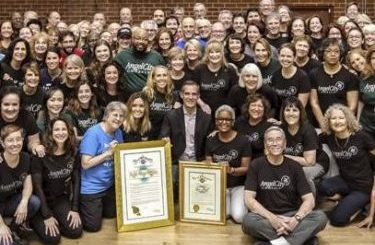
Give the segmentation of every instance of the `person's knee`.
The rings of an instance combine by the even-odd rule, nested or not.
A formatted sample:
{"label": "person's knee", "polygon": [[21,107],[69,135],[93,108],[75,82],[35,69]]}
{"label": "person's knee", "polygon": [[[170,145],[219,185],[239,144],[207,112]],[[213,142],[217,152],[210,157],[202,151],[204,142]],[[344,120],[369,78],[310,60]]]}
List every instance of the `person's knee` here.
{"label": "person's knee", "polygon": [[242,228],[243,232],[250,235],[254,235],[255,231],[257,231],[259,227],[258,225],[259,223],[257,218],[256,215],[250,212],[248,213],[242,217]]}
{"label": "person's knee", "polygon": [[332,226],[341,227],[348,225],[350,221],[350,216],[341,212],[333,211],[332,212],[329,217],[330,221],[330,223]]}
{"label": "person's knee", "polygon": [[82,226],[79,227],[75,229],[70,230],[68,234],[64,235],[67,237],[71,239],[77,239],[81,237],[82,233]]}
{"label": "person's knee", "polygon": [[44,244],[55,245],[59,243],[61,239],[61,235],[59,234],[55,235],[57,236],[46,236],[40,237],[41,240]]}
{"label": "person's knee", "polygon": [[315,210],[314,212],[313,210],[313,218],[319,228],[320,226],[321,230],[322,228],[323,230],[326,225],[328,221],[328,219],[326,215],[323,211],[319,210]]}
{"label": "person's knee", "polygon": [[87,222],[83,223],[83,229],[88,232],[98,232],[101,228],[101,224],[102,226],[101,219],[100,222]]}
{"label": "person's knee", "polygon": [[29,200],[28,204],[28,208],[29,216],[30,217],[34,216],[39,209],[40,207],[40,200],[37,196],[33,195],[32,195]]}

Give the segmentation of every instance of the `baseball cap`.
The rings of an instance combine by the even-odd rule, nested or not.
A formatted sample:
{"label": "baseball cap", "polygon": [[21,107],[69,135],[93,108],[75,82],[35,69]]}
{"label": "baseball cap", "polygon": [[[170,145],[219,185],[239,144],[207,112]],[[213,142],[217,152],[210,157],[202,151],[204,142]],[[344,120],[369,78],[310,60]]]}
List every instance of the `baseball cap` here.
{"label": "baseball cap", "polygon": [[131,38],[132,34],[131,29],[127,27],[123,27],[119,29],[117,33],[117,37],[120,38]]}

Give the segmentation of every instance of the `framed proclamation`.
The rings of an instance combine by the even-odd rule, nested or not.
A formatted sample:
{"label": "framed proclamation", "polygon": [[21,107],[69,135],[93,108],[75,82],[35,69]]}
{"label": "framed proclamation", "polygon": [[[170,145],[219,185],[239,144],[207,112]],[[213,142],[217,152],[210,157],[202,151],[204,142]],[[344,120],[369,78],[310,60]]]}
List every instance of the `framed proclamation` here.
{"label": "framed proclamation", "polygon": [[201,162],[188,162],[180,161],[179,166],[179,183],[180,221],[200,223],[226,225],[226,166],[220,164]]}
{"label": "framed proclamation", "polygon": [[174,225],[174,214],[171,166],[171,145],[165,141],[148,141],[142,142],[119,144],[115,150],[115,182],[116,196],[117,218],[117,228],[118,232],[124,232],[151,228],[170,225]]}

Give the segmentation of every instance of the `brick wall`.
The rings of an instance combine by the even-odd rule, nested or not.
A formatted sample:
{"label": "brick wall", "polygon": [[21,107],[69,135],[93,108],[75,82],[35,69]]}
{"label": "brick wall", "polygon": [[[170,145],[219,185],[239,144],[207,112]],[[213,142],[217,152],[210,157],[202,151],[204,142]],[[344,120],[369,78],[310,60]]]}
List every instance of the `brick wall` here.
{"label": "brick wall", "polygon": [[[120,0],[0,0],[0,20],[9,19],[11,12],[16,11],[34,10],[38,12],[40,16],[47,16],[50,11],[55,10],[61,13],[63,20],[69,23],[74,23],[84,19],[91,20],[92,16],[96,12],[101,11],[106,14],[108,22],[118,21],[119,11],[121,7],[131,7],[133,14],[134,22],[139,23],[140,21],[151,17],[154,9],[161,8],[168,12],[176,5],[184,7],[186,15],[192,14],[192,9],[195,2],[204,2],[208,10],[208,17],[212,20],[216,20],[219,10],[224,9],[229,9],[235,12],[244,11],[248,8],[257,6],[258,0],[247,1],[245,0],[212,0],[208,1],[204,0],[191,1],[183,0],[126,0],[128,1]],[[334,6],[334,17],[336,18],[344,13],[346,4],[352,0],[282,0],[274,0],[279,4],[286,4],[292,6],[299,6],[304,5],[315,6],[321,4]],[[375,21],[375,0],[356,1],[361,5],[367,2],[365,6],[360,7],[367,10],[367,14]]]}

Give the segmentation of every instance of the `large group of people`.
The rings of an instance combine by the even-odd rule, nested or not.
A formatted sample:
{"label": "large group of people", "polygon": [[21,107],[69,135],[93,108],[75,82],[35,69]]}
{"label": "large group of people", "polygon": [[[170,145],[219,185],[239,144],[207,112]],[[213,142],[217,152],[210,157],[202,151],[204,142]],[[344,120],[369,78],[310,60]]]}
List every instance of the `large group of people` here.
{"label": "large group of people", "polygon": [[[101,229],[102,219],[116,217],[114,181],[114,152],[117,144],[152,140],[165,140],[172,144],[172,171],[175,202],[179,188],[179,161],[206,161],[225,165],[227,170],[226,213],[260,244],[318,244],[317,233],[324,229],[328,219],[333,226],[345,226],[362,216],[359,226],[370,228],[374,223],[375,201],[375,25],[356,2],[347,4],[346,13],[332,23],[324,23],[320,16],[314,15],[304,18],[294,14],[287,5],[276,6],[274,0],[259,0],[259,7],[236,13],[224,8],[213,24],[207,17],[208,8],[202,3],[194,3],[193,16],[188,16],[180,6],[169,12],[157,8],[149,19],[133,24],[131,8],[120,9],[119,22],[107,23],[104,13],[95,13],[93,18],[68,25],[56,11],[51,12],[45,24],[35,11],[15,12],[0,23],[0,245],[22,244],[33,231],[43,243],[57,244],[63,236],[73,239],[79,238],[83,231],[96,232]],[[319,202],[332,201],[335,208],[327,215],[319,209]],[[329,171],[337,163],[337,174]]]}

